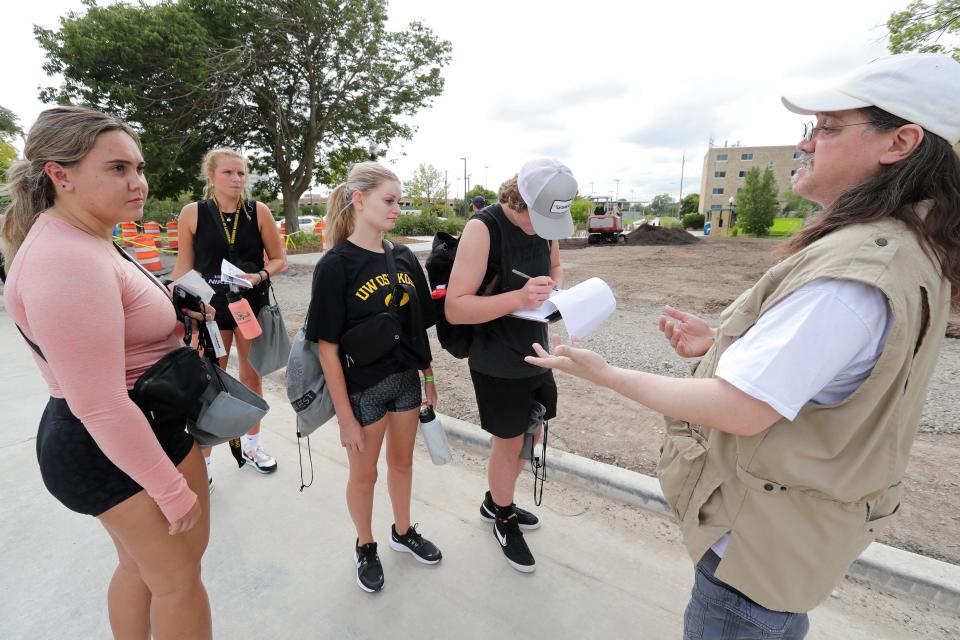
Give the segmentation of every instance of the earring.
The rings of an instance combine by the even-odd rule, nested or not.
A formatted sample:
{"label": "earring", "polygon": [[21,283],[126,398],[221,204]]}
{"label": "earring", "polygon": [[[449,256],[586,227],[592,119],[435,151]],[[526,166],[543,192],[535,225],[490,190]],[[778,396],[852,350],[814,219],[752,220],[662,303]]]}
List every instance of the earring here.
{"label": "earring", "polygon": [[61,183],[61,188],[65,188],[66,186],[66,184],[65,183]]}

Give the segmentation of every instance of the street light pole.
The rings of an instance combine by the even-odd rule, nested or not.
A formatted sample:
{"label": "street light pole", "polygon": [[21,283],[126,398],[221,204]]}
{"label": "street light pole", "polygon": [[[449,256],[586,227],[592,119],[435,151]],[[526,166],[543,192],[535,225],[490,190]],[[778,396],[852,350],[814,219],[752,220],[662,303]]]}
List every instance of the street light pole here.
{"label": "street light pole", "polygon": [[466,195],[467,191],[466,187],[467,183],[467,159],[468,158],[464,157],[459,158],[463,161],[464,165],[464,171],[463,178],[465,187],[464,192],[464,199],[466,199]]}
{"label": "street light pole", "polygon": [[484,164],[485,173],[484,188],[489,189],[488,176],[488,166]]}

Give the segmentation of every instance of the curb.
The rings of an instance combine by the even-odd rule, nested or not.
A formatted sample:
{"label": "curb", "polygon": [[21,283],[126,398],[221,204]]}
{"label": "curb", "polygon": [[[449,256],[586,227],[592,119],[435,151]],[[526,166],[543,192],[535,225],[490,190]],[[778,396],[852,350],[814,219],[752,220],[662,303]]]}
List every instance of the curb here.
{"label": "curb", "polygon": [[[921,604],[929,605],[960,614],[960,566],[934,559],[879,543],[874,541],[849,568],[848,576]],[[559,450],[549,449],[548,471],[554,479],[559,475],[565,481],[627,504],[642,508],[675,521],[673,514],[662,493],[659,482],[656,478]],[[490,448],[491,437],[477,425],[445,415],[439,414],[448,436],[468,447],[482,452]]]}

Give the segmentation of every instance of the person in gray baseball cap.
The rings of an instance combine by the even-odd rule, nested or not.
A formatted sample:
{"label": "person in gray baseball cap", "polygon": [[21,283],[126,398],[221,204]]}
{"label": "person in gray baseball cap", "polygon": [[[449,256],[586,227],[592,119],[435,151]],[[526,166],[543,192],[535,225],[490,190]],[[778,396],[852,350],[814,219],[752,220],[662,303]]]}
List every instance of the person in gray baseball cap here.
{"label": "person in gray baseball cap", "polygon": [[534,572],[536,563],[521,531],[540,527],[538,516],[514,505],[515,484],[525,461],[520,456],[527,432],[540,440],[539,424],[556,416],[557,391],[552,372],[524,362],[524,356],[533,355],[532,343],[546,341],[547,325],[507,316],[512,312],[539,306],[563,281],[558,240],[572,234],[570,206],[577,193],[577,184],[569,168],[553,159],[538,159],[525,163],[518,174],[500,185],[497,204],[486,207],[469,220],[461,237],[446,293],[445,314],[449,323],[474,325],[468,359],[482,428],[494,437],[488,465],[488,488],[479,510],[481,518],[492,524],[492,531],[508,563],[519,572]]}
{"label": "person in gray baseball cap", "polygon": [[619,392],[669,417],[657,472],[664,494],[678,520],[688,552],[696,565],[694,588],[684,615],[684,639],[803,638],[809,629],[807,613],[829,596],[858,555],[899,516],[904,474],[953,303],[960,304],[960,159],[952,146],[960,139],[960,63],[945,55],[913,54],[882,58],[863,67],[838,84],[813,93],[784,95],[782,104],[796,113],[817,117],[805,126],[798,147],[804,154],[793,190],[824,208],[782,247],[785,257],[722,313],[717,329],[695,316],[668,307],[659,327],[680,356],[701,359],[692,378],[673,378],[616,368],[575,342],[527,359],[531,364],[563,370]]}

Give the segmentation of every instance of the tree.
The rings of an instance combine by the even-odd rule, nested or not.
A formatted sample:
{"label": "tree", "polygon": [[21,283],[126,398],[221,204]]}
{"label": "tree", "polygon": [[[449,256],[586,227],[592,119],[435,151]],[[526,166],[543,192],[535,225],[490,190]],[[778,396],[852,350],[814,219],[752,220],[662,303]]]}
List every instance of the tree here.
{"label": "tree", "polygon": [[689,194],[683,198],[681,202],[680,212],[681,216],[692,213],[697,213],[699,206],[699,194]]}
{"label": "tree", "polygon": [[481,196],[490,204],[496,203],[499,200],[496,192],[487,189],[480,185],[476,185],[467,192],[465,197],[469,203],[475,196]]}
{"label": "tree", "polygon": [[425,204],[434,205],[444,194],[444,182],[442,173],[431,164],[421,163],[417,168],[406,185],[407,194],[413,199],[414,207],[418,209],[423,209]]}
{"label": "tree", "polygon": [[18,135],[22,135],[23,132],[19,124],[19,118],[10,110],[0,105],[0,139],[9,142],[13,140]]}
{"label": "tree", "polygon": [[755,166],[746,175],[743,189],[736,194],[736,204],[737,226],[747,233],[759,236],[766,235],[772,225],[778,209],[776,180],[773,173],[768,167],[761,176],[759,169]]}
{"label": "tree", "polygon": [[929,3],[921,0],[913,0],[904,11],[893,12],[887,22],[889,34],[889,50],[895,54],[913,51],[928,53],[944,53],[951,54],[960,62],[960,43],[951,46],[945,43],[943,36],[947,35],[960,34],[960,0],[938,0]]}
{"label": "tree", "polygon": [[796,194],[792,189],[788,188],[781,193],[785,204],[781,210],[785,213],[793,213],[800,217],[805,217],[814,211],[819,209],[819,205]]}
{"label": "tree", "polygon": [[571,207],[571,213],[573,221],[576,227],[586,227],[589,217],[593,212],[595,205],[590,199],[577,197]]}
{"label": "tree", "polygon": [[56,31],[35,27],[35,34],[47,57],[45,72],[65,78],[61,87],[42,90],[41,97],[48,102],[80,101],[120,117],[141,129],[152,189],[160,195],[172,195],[186,189],[197,190],[200,159],[208,148],[223,145],[247,149],[253,171],[271,174],[282,197],[289,232],[297,230],[297,204],[301,195],[315,182],[329,186],[342,180],[350,163],[376,158],[391,141],[410,138],[415,129],[406,121],[443,91],[441,68],[450,62],[450,42],[436,38],[430,29],[414,21],[403,31],[387,31],[387,0],[169,0],[154,6],[119,4],[99,8],[94,0],[84,0],[87,14],[68,13]]}
{"label": "tree", "polygon": [[669,194],[661,194],[654,197],[648,207],[648,211],[656,216],[663,216],[670,215],[674,211],[676,203]]}

